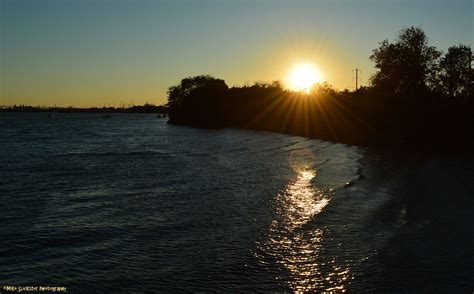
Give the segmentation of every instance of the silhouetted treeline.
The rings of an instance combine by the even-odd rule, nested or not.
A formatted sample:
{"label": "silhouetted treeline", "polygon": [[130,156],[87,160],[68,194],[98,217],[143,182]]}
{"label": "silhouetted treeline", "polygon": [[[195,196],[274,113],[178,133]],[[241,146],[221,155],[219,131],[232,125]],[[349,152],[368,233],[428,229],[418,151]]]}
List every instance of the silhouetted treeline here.
{"label": "silhouetted treeline", "polygon": [[464,45],[454,46],[444,55],[435,48],[428,45],[427,38],[421,29],[412,27],[401,31],[398,39],[394,44],[384,40],[370,58],[375,64],[377,71],[371,79],[371,86],[352,91],[336,91],[326,84],[317,85],[309,95],[285,90],[280,82],[266,83],[257,83],[251,86],[235,87],[229,88],[223,80],[206,75],[184,78],[179,85],[170,87],[168,93],[168,105],[169,123],[189,125],[201,127],[231,127],[255,129],[292,134],[344,143],[368,146],[381,146],[395,148],[413,148],[423,150],[446,148],[454,150],[468,149],[473,140],[474,130],[474,104],[471,96],[473,71],[471,67],[472,53],[470,48]]}
{"label": "silhouetted treeline", "polygon": [[15,105],[10,107],[6,107],[0,108],[0,112],[50,112],[73,113],[137,113],[167,113],[167,107],[163,105],[156,106],[148,103],[141,106],[134,106],[126,108],[104,107],[100,108],[96,107],[87,108],[65,107],[37,107],[25,105]]}

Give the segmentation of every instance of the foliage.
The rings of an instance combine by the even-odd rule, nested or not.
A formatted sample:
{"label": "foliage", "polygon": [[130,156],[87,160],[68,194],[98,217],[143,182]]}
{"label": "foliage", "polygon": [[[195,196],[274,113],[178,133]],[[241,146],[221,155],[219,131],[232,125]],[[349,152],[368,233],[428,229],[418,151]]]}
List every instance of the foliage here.
{"label": "foliage", "polygon": [[168,91],[168,113],[172,122],[179,123],[193,123],[203,125],[207,125],[211,123],[212,119],[219,115],[218,110],[222,102],[218,99],[229,89],[224,80],[217,79],[209,75],[202,75],[183,79],[179,85],[171,86]]}
{"label": "foliage", "polygon": [[387,40],[382,41],[379,48],[374,49],[370,59],[375,62],[375,66],[378,70],[371,78],[372,85],[385,91],[403,95],[424,94],[428,88],[430,77],[434,74],[437,61],[441,54],[435,47],[428,45],[428,39],[421,28],[410,27],[400,31],[397,41],[395,43],[391,43]]}
{"label": "foliage", "polygon": [[439,86],[443,93],[451,97],[467,97],[472,92],[474,72],[471,67],[471,62],[473,55],[470,47],[463,45],[451,46],[445,56],[441,59],[440,63]]}

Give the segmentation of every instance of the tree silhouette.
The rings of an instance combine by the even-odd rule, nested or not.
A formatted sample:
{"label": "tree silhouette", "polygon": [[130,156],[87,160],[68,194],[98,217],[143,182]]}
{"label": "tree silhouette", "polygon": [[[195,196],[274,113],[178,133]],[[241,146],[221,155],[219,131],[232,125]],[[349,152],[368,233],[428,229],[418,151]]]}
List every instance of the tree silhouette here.
{"label": "tree silhouette", "polygon": [[215,78],[209,75],[201,75],[193,77],[184,78],[179,85],[171,86],[168,90],[168,113],[170,117],[170,122],[175,123],[192,123],[198,125],[209,125],[211,120],[216,121],[221,113],[218,111],[223,102],[221,98],[229,90],[224,80]]}
{"label": "tree silhouette", "polygon": [[471,68],[472,52],[470,47],[463,45],[453,46],[449,48],[447,54],[440,60],[440,67],[439,84],[443,93],[451,97],[465,97],[469,96],[472,85],[473,70]]}
{"label": "tree silhouette", "polygon": [[382,41],[379,48],[374,49],[370,59],[375,62],[375,67],[379,70],[371,77],[371,83],[375,87],[391,93],[402,95],[407,95],[420,94],[426,92],[430,79],[435,73],[437,61],[441,54],[434,46],[428,46],[428,40],[423,30],[417,27],[409,27],[401,30],[396,43],[391,43],[387,40]]}

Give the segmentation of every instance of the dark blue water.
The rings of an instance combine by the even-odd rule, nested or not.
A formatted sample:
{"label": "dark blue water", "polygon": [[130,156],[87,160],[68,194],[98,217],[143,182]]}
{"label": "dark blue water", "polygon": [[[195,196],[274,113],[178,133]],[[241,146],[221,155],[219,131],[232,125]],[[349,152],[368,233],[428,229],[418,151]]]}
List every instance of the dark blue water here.
{"label": "dark blue water", "polygon": [[218,291],[378,291],[440,291],[469,292],[473,290],[474,254],[472,162],[433,161],[426,164],[402,164],[393,158],[380,156],[362,148],[271,133],[234,130],[206,130],[172,126],[151,114],[113,114],[110,119],[98,114],[0,114],[0,196],[0,285],[40,285],[63,286],[70,292],[75,292]]}

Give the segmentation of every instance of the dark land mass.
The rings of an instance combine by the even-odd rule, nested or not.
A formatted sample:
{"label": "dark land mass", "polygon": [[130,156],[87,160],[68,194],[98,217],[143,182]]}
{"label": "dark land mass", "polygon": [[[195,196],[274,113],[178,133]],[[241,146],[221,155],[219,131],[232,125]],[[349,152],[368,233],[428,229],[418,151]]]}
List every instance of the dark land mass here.
{"label": "dark land mass", "polygon": [[368,146],[392,150],[398,150],[430,155],[434,152],[456,155],[472,155],[474,136],[474,101],[471,94],[474,88],[474,71],[471,66],[473,53],[468,45],[451,46],[446,54],[429,45],[427,37],[421,28],[410,27],[401,30],[396,42],[382,41],[379,48],[374,49],[370,58],[375,64],[376,71],[370,80],[372,85],[351,91],[337,91],[326,84],[317,85],[310,94],[291,92],[283,88],[281,82],[257,83],[251,86],[229,88],[224,80],[205,75],[186,78],[179,84],[169,88],[167,110],[170,124],[214,128],[243,128],[277,132],[355,145]]}
{"label": "dark land mass", "polygon": [[308,95],[287,92],[276,85],[255,85],[250,87],[226,89],[204,93],[206,89],[197,90],[184,100],[177,110],[171,102],[169,110],[169,124],[211,128],[241,128],[283,133],[355,145],[383,148],[409,150],[422,152],[433,151],[466,153],[473,150],[474,122],[473,103],[445,100],[440,97],[397,97],[380,96],[375,92],[365,89],[350,93],[338,93],[324,88],[317,95]]}

